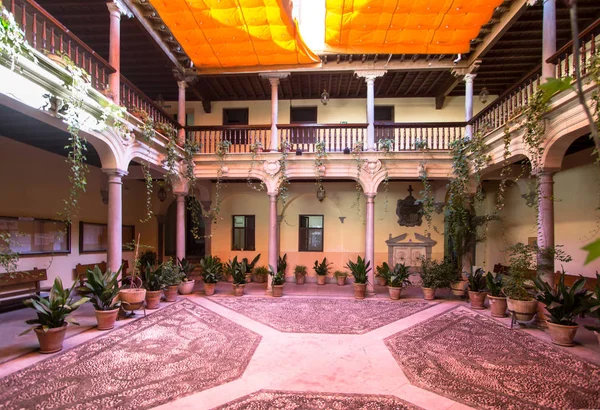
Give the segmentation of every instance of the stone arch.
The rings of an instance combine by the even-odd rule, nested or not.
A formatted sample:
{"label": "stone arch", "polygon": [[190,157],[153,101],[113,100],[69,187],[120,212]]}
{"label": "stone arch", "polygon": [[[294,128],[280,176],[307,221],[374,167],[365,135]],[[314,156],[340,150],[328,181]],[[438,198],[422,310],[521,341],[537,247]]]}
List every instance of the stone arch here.
{"label": "stone arch", "polygon": [[561,168],[563,159],[566,152],[570,145],[577,139],[589,133],[589,125],[586,120],[571,124],[566,124],[559,128],[552,130],[554,131],[547,140],[544,153],[542,157],[542,166],[546,169],[553,169],[557,170]]}

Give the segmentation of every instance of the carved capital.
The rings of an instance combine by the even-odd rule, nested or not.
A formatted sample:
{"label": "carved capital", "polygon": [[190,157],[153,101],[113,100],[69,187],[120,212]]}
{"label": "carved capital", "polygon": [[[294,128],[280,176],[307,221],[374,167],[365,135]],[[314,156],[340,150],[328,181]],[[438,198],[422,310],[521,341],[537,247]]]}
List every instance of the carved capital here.
{"label": "carved capital", "polygon": [[107,5],[108,10],[111,14],[115,13],[119,16],[124,15],[129,18],[133,18],[133,14],[122,0],[113,0],[112,2],[108,2]]}
{"label": "carved capital", "polygon": [[383,77],[387,72],[387,70],[363,70],[359,71],[354,71],[355,76],[360,78],[364,78],[366,82],[373,81],[379,77]]}
{"label": "carved capital", "polygon": [[272,80],[279,84],[279,81],[290,76],[290,72],[274,72],[272,73],[260,73],[259,76],[262,79],[267,79],[273,84]]}
{"label": "carved capital", "polygon": [[[460,76],[466,76],[473,73],[476,69],[477,70],[482,62],[482,60],[475,60],[471,65],[467,67],[455,68],[452,70],[452,74],[457,77]],[[474,76],[476,75],[475,73]]]}
{"label": "carved capital", "polygon": [[273,177],[280,171],[281,167],[279,161],[275,160],[266,160],[263,165],[264,172],[272,177]]}

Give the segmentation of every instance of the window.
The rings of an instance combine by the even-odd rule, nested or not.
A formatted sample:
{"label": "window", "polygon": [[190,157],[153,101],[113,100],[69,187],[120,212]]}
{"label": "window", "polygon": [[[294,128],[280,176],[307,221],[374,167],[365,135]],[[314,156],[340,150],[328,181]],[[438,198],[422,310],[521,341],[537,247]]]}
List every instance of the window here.
{"label": "window", "polygon": [[304,124],[308,123],[313,124],[317,123],[317,107],[290,107],[290,124]]}
{"label": "window", "polygon": [[[79,237],[79,253],[94,252],[106,252],[108,247],[107,242],[107,224],[80,222]],[[122,240],[123,250],[127,250],[126,245],[132,242],[135,236],[135,226],[131,225],[122,225]]]}
{"label": "window", "polygon": [[255,251],[255,215],[234,215],[232,218],[232,250],[244,250]]}
{"label": "window", "polygon": [[18,253],[22,256],[33,255],[65,253],[70,253],[70,231],[69,227],[65,222],[46,219],[7,217],[0,217],[0,233],[8,232],[10,236],[9,241],[9,246],[11,251]]}
{"label": "window", "polygon": [[300,215],[299,230],[299,251],[314,252],[323,252],[323,215]]}
{"label": "window", "polygon": [[221,140],[226,140],[231,142],[231,144],[241,144],[243,145],[248,144],[248,131],[247,127],[249,119],[249,108],[223,108],[223,126],[231,126],[223,131],[221,138]]}
{"label": "window", "polygon": [[249,115],[249,108],[223,108],[223,125],[248,125]]}
{"label": "window", "polygon": [[394,106],[375,106],[374,109],[374,120],[377,122],[394,122]]}

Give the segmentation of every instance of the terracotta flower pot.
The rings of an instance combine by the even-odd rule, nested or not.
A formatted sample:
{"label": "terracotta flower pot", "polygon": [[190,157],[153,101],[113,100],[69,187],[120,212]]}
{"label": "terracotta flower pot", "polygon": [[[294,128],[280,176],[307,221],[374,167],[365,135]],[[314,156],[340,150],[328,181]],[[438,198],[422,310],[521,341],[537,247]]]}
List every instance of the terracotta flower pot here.
{"label": "terracotta flower pot", "polygon": [[195,282],[194,280],[187,280],[189,281],[182,282],[178,285],[178,289],[179,293],[183,295],[187,295],[192,293],[194,288]]}
{"label": "terracotta flower pot", "polygon": [[505,317],[506,315],[507,304],[506,297],[497,297],[489,295],[488,296],[490,307],[492,317]]}
{"label": "terracotta flower pot", "polygon": [[215,288],[216,284],[214,283],[206,283],[205,281],[204,286],[204,290],[205,296],[210,296],[214,295],[215,291]]}
{"label": "terracotta flower pot", "polygon": [[424,299],[427,300],[434,300],[435,298],[435,293],[436,289],[434,288],[428,288],[422,287],[423,295]]}
{"label": "terracotta flower pot", "polygon": [[266,276],[264,274],[260,274],[258,275],[254,275],[254,281],[258,283],[265,283],[266,279]]}
{"label": "terracotta flower pot", "polygon": [[128,311],[133,311],[143,308],[146,294],[146,289],[142,288],[130,288],[120,290],[119,297],[122,303],[122,308]]}
{"label": "terracotta flower pot", "polygon": [[571,325],[562,325],[553,323],[548,320],[547,324],[550,335],[553,343],[562,346],[568,346],[566,347],[574,346],[574,338],[579,327],[579,325],[569,326]]}
{"label": "terracotta flower pot", "polygon": [[361,283],[354,283],[354,295],[355,299],[364,299],[365,297],[367,284]]}
{"label": "terracotta flower pot", "polygon": [[546,308],[548,306],[547,305],[543,303],[538,301],[536,316],[536,322],[535,322],[537,326],[544,329],[548,328],[547,321],[548,323],[549,314]]}
{"label": "terracotta flower pot", "polygon": [[305,282],[305,275],[303,274],[295,274],[296,284],[299,285],[303,285]]}
{"label": "terracotta flower pot", "polygon": [[400,287],[396,287],[388,286],[389,295],[390,299],[395,300],[399,300],[401,295],[401,292],[402,288]]}
{"label": "terracotta flower pot", "polygon": [[34,329],[38,339],[40,347],[40,353],[45,354],[54,353],[60,351],[63,347],[63,343],[67,329],[68,323],[65,323],[62,327],[56,328],[50,328],[47,332],[43,331],[41,327]]}
{"label": "terracotta flower pot", "polygon": [[317,275],[317,284],[320,285],[325,285],[326,281],[326,275]]}
{"label": "terracotta flower pot", "polygon": [[227,275],[227,282],[232,283],[233,283],[233,279],[232,275]]}
{"label": "terracotta flower pot", "polygon": [[479,292],[469,291],[469,298],[471,306],[472,309],[477,310],[481,310],[485,309],[485,305],[484,305],[487,294],[487,292]]}
{"label": "terracotta flower pot", "polygon": [[338,276],[337,279],[337,285],[340,286],[344,286],[346,283],[346,277],[344,276]]}
{"label": "terracotta flower pot", "polygon": [[238,284],[240,285],[233,284],[233,291],[235,296],[243,296],[244,292],[245,285],[243,284]]}
{"label": "terracotta flower pot", "polygon": [[163,290],[164,294],[165,301],[168,302],[174,302],[177,300],[178,290],[178,285],[173,285],[171,286],[167,286],[167,288]]}
{"label": "terracotta flower pot", "polygon": [[515,313],[515,317],[517,321],[526,322],[531,321],[535,315],[537,311],[537,306],[538,302],[535,300],[530,300],[526,301],[516,300],[509,298],[507,300],[507,307],[509,311]]}
{"label": "terracotta flower pot", "polygon": [[251,283],[252,281],[252,275],[251,273],[247,273],[245,276],[246,280],[246,283]]}
{"label": "terracotta flower pot", "polygon": [[146,299],[146,308],[149,309],[158,309],[160,302],[162,293],[161,289],[157,291],[147,291],[145,301]]}
{"label": "terracotta flower pot", "polygon": [[272,296],[275,297],[282,297],[283,293],[283,286],[285,285],[273,285],[272,288]]}
{"label": "terracotta flower pot", "polygon": [[463,280],[459,281],[458,281],[451,283],[451,290],[454,296],[464,297],[468,282]]}
{"label": "terracotta flower pot", "polygon": [[113,328],[115,324],[119,310],[119,308],[109,310],[95,310],[95,314],[97,321],[97,330],[109,330]]}
{"label": "terracotta flower pot", "polygon": [[386,279],[384,277],[380,276],[376,276],[376,281],[377,285],[381,286],[385,286],[387,283]]}

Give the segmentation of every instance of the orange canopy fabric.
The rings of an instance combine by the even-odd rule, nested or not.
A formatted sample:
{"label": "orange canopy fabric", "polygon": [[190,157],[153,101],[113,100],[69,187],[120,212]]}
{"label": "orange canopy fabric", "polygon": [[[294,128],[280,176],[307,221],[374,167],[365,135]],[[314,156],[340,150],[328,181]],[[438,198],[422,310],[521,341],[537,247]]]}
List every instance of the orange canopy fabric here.
{"label": "orange canopy fabric", "polygon": [[253,67],[258,66],[312,64],[319,61],[318,57],[306,46],[300,37],[295,23],[289,14],[283,9],[282,0],[149,0],[197,68],[240,67]]}
{"label": "orange canopy fabric", "polygon": [[501,4],[503,0],[416,0],[412,1],[392,0],[326,0],[326,51],[351,54],[355,53],[414,54],[450,54],[467,53],[470,49],[470,40],[477,36],[482,26],[489,21],[495,8]]}

